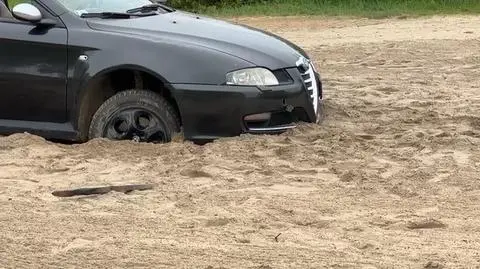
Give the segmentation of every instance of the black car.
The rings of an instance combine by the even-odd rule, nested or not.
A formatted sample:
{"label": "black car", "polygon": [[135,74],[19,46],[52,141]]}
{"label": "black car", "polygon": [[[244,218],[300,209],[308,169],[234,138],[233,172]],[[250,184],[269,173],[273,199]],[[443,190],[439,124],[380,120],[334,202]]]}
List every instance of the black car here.
{"label": "black car", "polygon": [[48,138],[83,142],[96,137],[154,142],[169,142],[174,134],[182,132],[186,140],[208,141],[221,137],[234,136],[244,133],[278,133],[295,127],[296,122],[318,122],[322,113],[322,86],[319,75],[308,56],[301,48],[273,34],[256,29],[177,10],[152,0],[29,0],[15,4],[9,9],[9,3],[0,1],[0,134],[27,132]]}

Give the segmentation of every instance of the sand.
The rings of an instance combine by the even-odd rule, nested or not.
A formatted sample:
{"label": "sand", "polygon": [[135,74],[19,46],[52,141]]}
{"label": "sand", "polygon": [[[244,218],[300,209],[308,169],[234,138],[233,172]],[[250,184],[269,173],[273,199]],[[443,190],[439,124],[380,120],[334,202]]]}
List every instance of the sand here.
{"label": "sand", "polygon": [[[383,20],[307,18],[241,18],[235,20],[275,32],[303,46],[312,55],[325,83],[325,120],[321,125],[303,124],[297,129],[279,136],[243,136],[224,139],[202,146],[180,141],[164,145],[141,144],[127,141],[115,142],[100,139],[79,145],[56,144],[28,134],[16,134],[0,139],[0,268],[253,268],[478,268],[480,264],[480,115],[480,16],[450,16],[446,17],[388,19]],[[61,189],[114,184],[147,184],[157,184],[153,190],[68,198],[54,197],[50,192]]]}

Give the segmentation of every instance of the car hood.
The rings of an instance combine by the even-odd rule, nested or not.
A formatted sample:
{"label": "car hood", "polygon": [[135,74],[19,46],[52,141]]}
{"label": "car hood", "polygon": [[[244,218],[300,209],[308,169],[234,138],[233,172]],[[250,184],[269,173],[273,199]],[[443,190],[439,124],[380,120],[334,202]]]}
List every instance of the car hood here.
{"label": "car hood", "polygon": [[166,14],[128,19],[89,19],[87,22],[91,29],[137,35],[157,41],[165,40],[180,44],[190,44],[202,46],[235,56],[258,66],[263,66],[272,69],[293,67],[301,55],[308,58],[305,52],[293,43],[271,33],[245,26],[181,11],[176,11]]}

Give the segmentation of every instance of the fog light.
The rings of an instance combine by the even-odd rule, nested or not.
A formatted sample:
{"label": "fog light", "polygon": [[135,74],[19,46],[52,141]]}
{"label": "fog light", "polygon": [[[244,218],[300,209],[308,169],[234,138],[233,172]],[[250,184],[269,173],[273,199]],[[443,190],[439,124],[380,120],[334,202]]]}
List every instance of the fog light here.
{"label": "fog light", "polygon": [[259,114],[254,114],[246,116],[244,117],[245,121],[266,121],[270,119],[271,117],[271,113],[261,113]]}

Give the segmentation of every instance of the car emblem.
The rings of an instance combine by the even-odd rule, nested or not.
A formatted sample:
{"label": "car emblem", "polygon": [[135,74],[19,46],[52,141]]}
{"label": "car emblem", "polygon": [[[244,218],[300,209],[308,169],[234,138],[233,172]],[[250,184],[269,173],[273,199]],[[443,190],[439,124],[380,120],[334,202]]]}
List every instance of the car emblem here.
{"label": "car emblem", "polygon": [[309,60],[302,56],[301,56],[297,62],[296,61],[296,65],[300,68],[302,72],[306,72],[310,68],[310,64]]}

